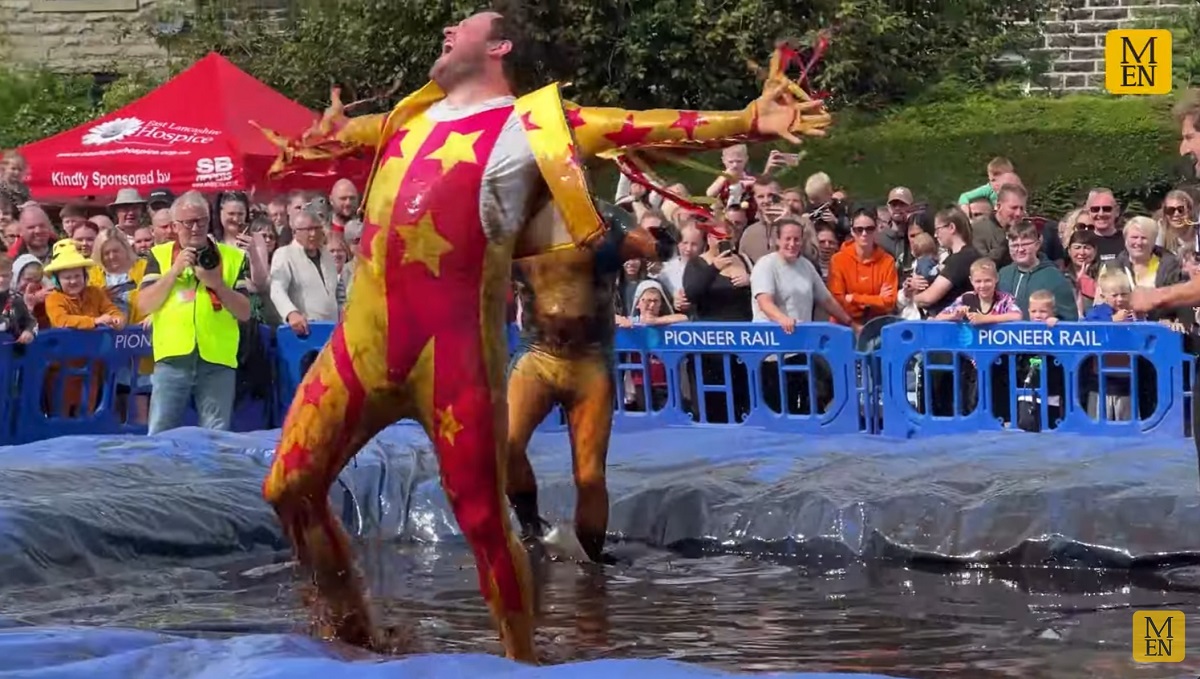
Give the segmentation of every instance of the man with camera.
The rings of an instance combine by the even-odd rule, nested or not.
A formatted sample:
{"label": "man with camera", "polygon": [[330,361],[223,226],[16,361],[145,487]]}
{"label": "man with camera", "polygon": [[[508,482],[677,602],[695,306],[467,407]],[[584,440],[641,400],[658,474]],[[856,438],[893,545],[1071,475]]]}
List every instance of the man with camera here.
{"label": "man with camera", "polygon": [[244,292],[249,274],[245,252],[235,247],[215,242],[209,235],[210,207],[200,192],[190,191],[177,198],[170,209],[175,240],[152,247],[137,301],[141,313],[152,316],[152,344],[155,363],[149,419],[149,435],[181,426],[190,398],[194,397],[201,427],[228,431],[235,395],[237,359],[240,333],[238,322],[250,319],[251,302]]}

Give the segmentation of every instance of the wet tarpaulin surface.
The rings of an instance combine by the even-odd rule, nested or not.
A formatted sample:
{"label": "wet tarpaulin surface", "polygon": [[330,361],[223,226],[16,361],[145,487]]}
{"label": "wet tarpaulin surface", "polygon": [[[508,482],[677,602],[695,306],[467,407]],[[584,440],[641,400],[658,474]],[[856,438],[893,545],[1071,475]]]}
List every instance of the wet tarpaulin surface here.
{"label": "wet tarpaulin surface", "polygon": [[[325,644],[301,637],[286,635],[250,635],[215,641],[181,638],[152,632],[60,628],[52,629],[14,629],[0,632],[0,677],[26,677],[33,679],[222,679],[247,676],[256,679],[432,679],[470,677],[492,677],[508,679],[605,679],[624,676],[642,676],[670,679],[736,676],[715,670],[664,660],[603,660],[581,663],[533,667],[486,655],[427,655],[387,661],[372,659],[349,661]],[[754,676],[787,679],[886,679],[883,675],[849,674],[762,674]]]}
{"label": "wet tarpaulin surface", "polygon": [[[851,558],[1124,568],[1200,561],[1200,500],[1195,457],[1189,441],[1160,442],[1014,433],[899,441],[863,436],[819,438],[713,428],[614,434],[610,456],[611,532],[626,539],[679,549],[760,552],[828,567]],[[117,572],[129,561],[167,563],[286,547],[272,512],[259,495],[277,433],[225,434],[186,428],[160,437],[66,438],[0,450],[0,583],[30,585]],[[353,533],[434,542],[459,536],[438,482],[436,464],[426,437],[419,428],[398,424],[369,444],[331,492],[336,507]],[[531,449],[546,517],[557,522],[572,517],[574,496],[566,434],[538,434]]]}
{"label": "wet tarpaulin surface", "polygon": [[[681,571],[651,556],[615,576],[627,580],[665,568],[647,593],[613,580],[609,588],[622,607],[646,600],[639,616],[659,613],[652,633],[666,656],[680,628],[661,629],[666,597],[694,617],[714,600],[745,609],[738,624],[776,625],[786,611],[788,634],[829,634],[844,618],[850,629],[873,621],[888,629],[857,640],[891,654],[918,641],[934,644],[922,658],[930,672],[894,671],[884,663],[869,668],[897,676],[932,676],[957,666],[977,676],[1010,676],[1064,657],[1063,638],[1128,640],[1127,612],[1080,614],[1094,595],[1073,598],[1086,580],[1134,566],[1117,588],[1124,598],[1101,606],[1177,607],[1194,586],[1196,568],[1180,567],[1200,551],[1190,528],[1198,518],[1194,456],[1187,441],[1166,444],[1018,434],[898,441],[867,437],[810,438],[741,430],[693,429],[615,435],[610,468],[614,531],[632,540],[689,551],[768,553],[789,562],[835,571],[836,592],[793,592],[785,586],[808,588],[820,576],[776,574],[753,586],[745,579],[729,579],[729,587],[757,598],[745,606],[717,591],[728,576],[701,578],[705,570],[729,571],[721,556],[692,561]],[[190,606],[189,616],[224,616],[252,591],[257,606],[277,606],[270,582],[249,586],[245,577],[214,577],[231,558],[270,564],[286,544],[258,491],[277,433],[217,434],[192,429],[157,437],[71,438],[0,450],[0,582],[13,626],[0,632],[0,677],[128,678],[189,677],[582,677],[651,673],[655,676],[728,676],[714,670],[656,660],[630,649],[643,660],[572,663],[528,669],[494,657],[464,654],[357,660],[326,644],[279,632],[297,627],[278,609],[244,628],[185,624],[182,634],[172,630],[173,607]],[[463,581],[422,599],[408,595],[423,621],[443,616],[451,596],[482,609],[453,519],[447,515],[428,441],[416,427],[396,426],[377,439],[343,475],[332,496],[346,523],[361,536],[399,536],[430,544],[429,573]],[[573,493],[566,435],[538,435],[532,449],[547,515],[556,521],[571,516]],[[954,578],[953,590],[927,569],[990,561],[1019,585],[969,585],[981,576]],[[1128,650],[1114,647],[1109,655],[1069,661],[1090,676],[1128,676]],[[879,597],[898,596],[911,609],[914,583],[927,595],[925,620],[881,618]],[[865,557],[865,564],[908,563],[927,571],[868,572],[869,588],[847,592],[851,557]],[[1057,573],[1048,595],[1035,596],[1027,575]],[[836,663],[791,662],[774,662],[771,669],[831,669]],[[1026,648],[1019,655],[1033,666],[989,655],[1015,644]],[[720,630],[722,616],[709,612],[713,636],[730,636],[738,627]],[[104,597],[94,610],[71,615],[57,610],[87,605]],[[1020,564],[1077,566],[1071,569],[1008,569]],[[949,628],[965,634],[953,651],[946,647]],[[59,619],[113,627],[55,627]],[[573,615],[583,601],[569,600],[560,615]],[[1097,661],[1114,665],[1108,674],[1093,669]],[[135,623],[161,632],[118,629]],[[1013,601],[986,608],[1008,591]],[[274,582],[291,582],[290,573],[276,573]],[[480,609],[474,629],[488,628]],[[980,632],[984,617],[996,624]],[[809,655],[826,646],[805,646]]]}

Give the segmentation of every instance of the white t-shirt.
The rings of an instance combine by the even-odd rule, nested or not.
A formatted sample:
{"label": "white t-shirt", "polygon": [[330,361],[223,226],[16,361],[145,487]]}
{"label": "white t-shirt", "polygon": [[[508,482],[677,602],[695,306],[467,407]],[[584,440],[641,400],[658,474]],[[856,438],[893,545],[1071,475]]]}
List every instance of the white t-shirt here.
{"label": "white t-shirt", "polygon": [[800,322],[809,322],[813,320],[814,304],[832,298],[819,273],[809,260],[802,256],[789,264],[779,252],[771,252],[756,262],[751,273],[751,283],[753,318],[754,322],[772,322],[761,309],[757,299],[760,294],[769,294],[782,313]]}
{"label": "white t-shirt", "polygon": [[[480,217],[485,232],[489,240],[496,242],[514,234],[533,221],[544,219],[560,219],[547,191],[543,190],[544,182],[520,118],[514,111],[505,122],[484,168],[480,198]],[[438,101],[429,108],[427,114],[433,121],[444,122],[458,120],[486,111],[513,105],[515,97],[503,96],[468,106],[455,106],[444,100]]]}

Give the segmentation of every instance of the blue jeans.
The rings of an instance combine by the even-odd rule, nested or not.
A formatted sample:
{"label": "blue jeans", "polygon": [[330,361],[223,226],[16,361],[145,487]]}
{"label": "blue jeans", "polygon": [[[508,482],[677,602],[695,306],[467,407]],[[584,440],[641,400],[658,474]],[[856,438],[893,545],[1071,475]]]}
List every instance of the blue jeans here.
{"label": "blue jeans", "polygon": [[200,428],[229,431],[236,390],[236,371],[232,368],[203,361],[196,352],[190,355],[165,359],[155,363],[151,381],[152,390],[150,402],[148,433],[153,435],[182,426],[183,419],[190,400],[194,395]]}

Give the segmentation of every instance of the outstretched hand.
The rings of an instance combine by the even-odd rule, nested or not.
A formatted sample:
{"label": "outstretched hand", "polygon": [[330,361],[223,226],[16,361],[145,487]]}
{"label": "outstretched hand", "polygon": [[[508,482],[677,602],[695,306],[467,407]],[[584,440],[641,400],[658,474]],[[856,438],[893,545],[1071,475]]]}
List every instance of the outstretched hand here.
{"label": "outstretched hand", "polygon": [[341,88],[337,86],[331,87],[330,104],[324,111],[322,117],[313,129],[306,136],[313,134],[325,136],[331,133],[336,125],[343,123],[347,120],[345,105],[341,102]]}
{"label": "outstretched hand", "polygon": [[342,103],[340,87],[331,87],[330,104],[325,110],[321,118],[305,131],[298,141],[263,127],[252,119],[250,123],[259,129],[273,146],[279,150],[279,155],[268,171],[269,176],[278,176],[293,159],[299,149],[309,146],[318,146],[322,140],[331,136],[337,128],[347,122],[346,110],[347,106]]}
{"label": "outstretched hand", "polygon": [[765,83],[763,95],[751,106],[757,106],[757,128],[760,133],[776,136],[795,144],[800,144],[801,140],[798,135],[821,137],[826,135],[826,128],[832,123],[832,117],[825,109],[823,101],[810,99],[797,95],[803,92],[791,81],[785,78],[769,78]]}

